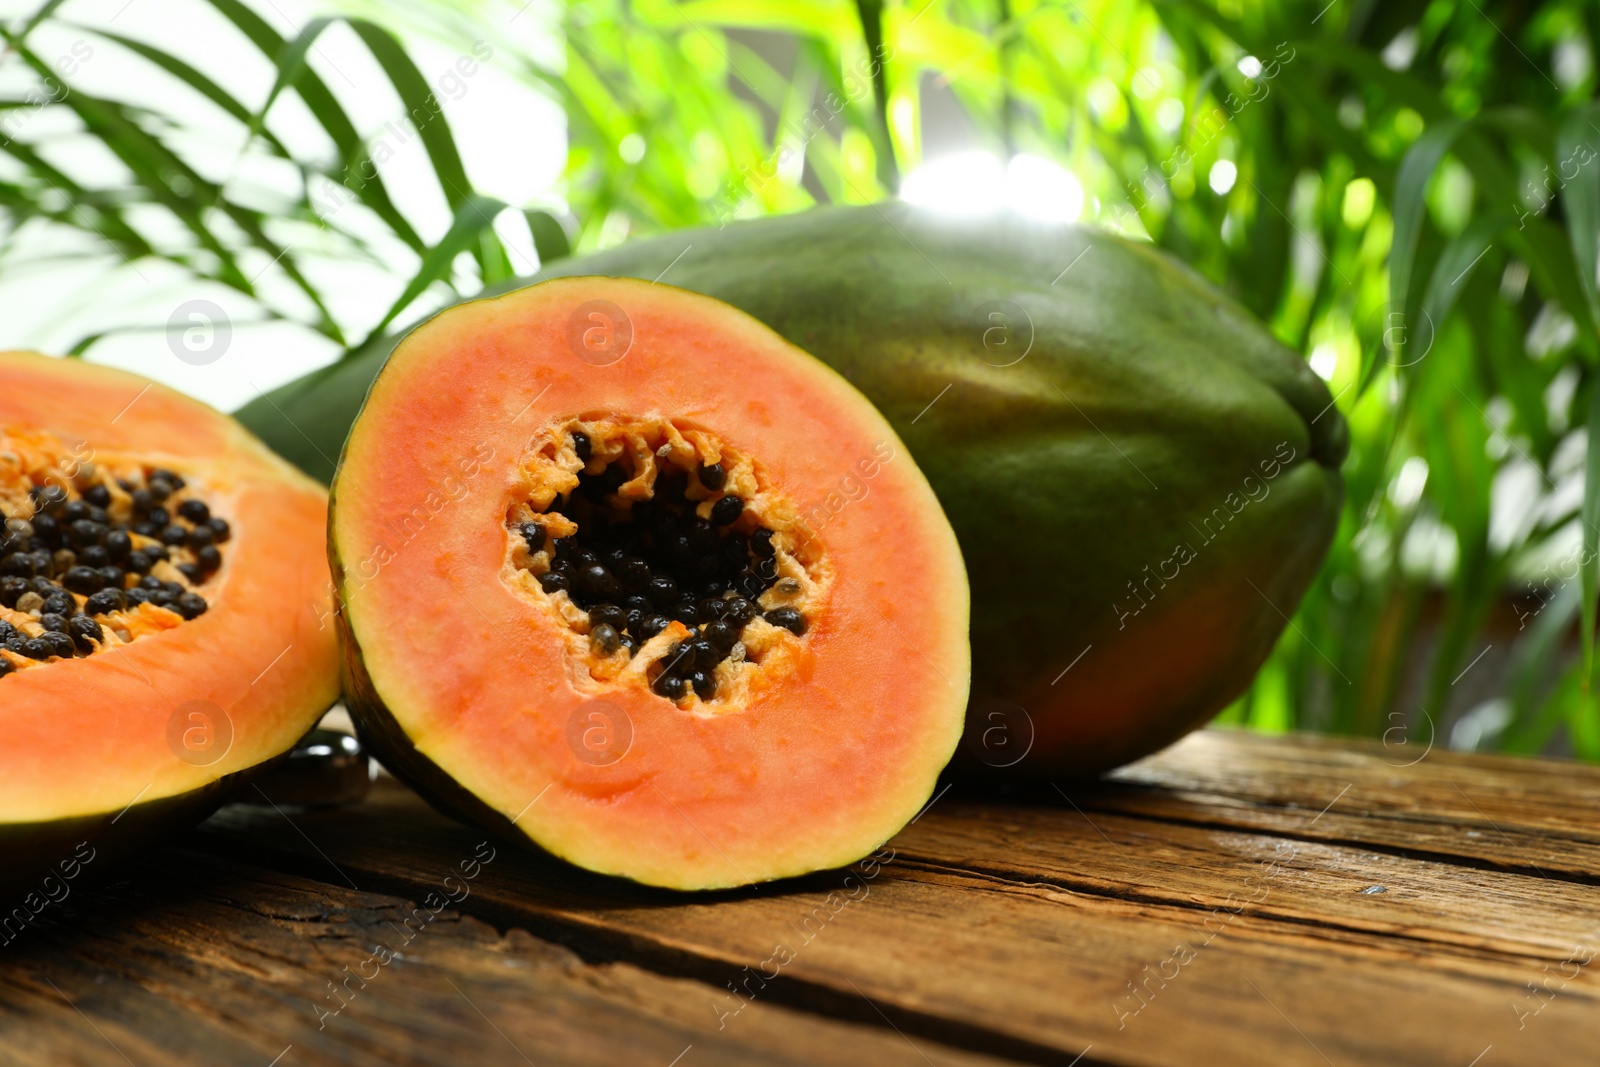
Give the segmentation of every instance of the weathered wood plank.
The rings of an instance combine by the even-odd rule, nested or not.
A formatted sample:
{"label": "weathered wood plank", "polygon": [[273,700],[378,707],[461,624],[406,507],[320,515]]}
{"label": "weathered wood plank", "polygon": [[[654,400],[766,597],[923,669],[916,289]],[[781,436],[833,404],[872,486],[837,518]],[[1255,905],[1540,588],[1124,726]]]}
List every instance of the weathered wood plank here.
{"label": "weathered wood plank", "polygon": [[466,879],[458,861],[474,859],[478,837],[464,833],[420,883],[419,900],[363,892],[172,848],[131,869],[129,882],[71,896],[0,952],[0,1062],[18,1067],[195,1065],[482,1064],[696,1065],[762,1063],[999,1064],[993,1059],[907,1038],[889,1029],[805,1016],[770,1003],[753,1004],[722,1028],[712,1007],[720,991],[692,981],[659,976],[623,963],[591,964],[520,929],[504,934],[427,894],[460,895],[465,906],[484,875],[505,862],[503,849]]}
{"label": "weathered wood plank", "polygon": [[[848,881],[842,872],[736,893],[684,898],[599,879],[538,855],[509,855],[484,877],[470,904],[472,914],[572,945],[589,958],[629,959],[666,973],[748,984],[757,1004],[776,1001],[866,1022],[879,1010],[910,1034],[1038,1062],[1067,1062],[1091,1046],[1091,1060],[1122,1063],[1469,1063],[1492,1044],[1495,1063],[1546,1062],[1600,1025],[1600,991],[1587,963],[1600,947],[1600,908],[1592,888],[1256,834],[1155,827],[1148,819],[1121,819],[1103,836],[1065,803],[1059,809],[995,808],[987,825],[975,807],[935,808],[893,844],[895,857]],[[273,813],[230,810],[203,829],[204,838],[301,872],[327,872],[332,862],[360,885],[402,891],[426,875],[417,858],[456,852],[470,833],[427,811],[411,796],[388,788],[357,812],[298,816],[298,830]],[[1391,889],[1363,900],[1359,890],[1376,883]]]}
{"label": "weathered wood plank", "polygon": [[1234,827],[1303,839],[1352,844],[1600,885],[1600,767],[1561,761],[1472,756],[1434,750],[1422,758],[1421,746],[1295,736],[1269,737],[1242,731],[1201,730],[1150,758],[1114,773],[1108,785],[1061,784],[1086,811],[1114,811],[1163,821]]}
{"label": "weathered wood plank", "polygon": [[[1593,937],[1600,926],[1600,889],[1502,872],[1462,868],[1348,846],[1059,807],[948,803],[930,812],[893,843],[903,857],[935,867],[991,874],[1009,881],[1049,884],[1069,891],[1208,912],[1242,907],[1248,915],[1316,928],[1321,936],[1380,935],[1400,954],[1420,950],[1474,958],[1489,953],[1544,962],[1565,959],[1578,941]],[[1282,868],[1267,894],[1250,888],[1265,862]]]}

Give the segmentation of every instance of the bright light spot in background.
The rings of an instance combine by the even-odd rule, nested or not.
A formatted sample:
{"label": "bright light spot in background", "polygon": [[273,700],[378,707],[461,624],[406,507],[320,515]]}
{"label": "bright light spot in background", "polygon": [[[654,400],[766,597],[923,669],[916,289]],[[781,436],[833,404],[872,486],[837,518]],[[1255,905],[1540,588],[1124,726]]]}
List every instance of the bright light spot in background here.
{"label": "bright light spot in background", "polygon": [[635,131],[626,135],[620,142],[618,146],[618,152],[621,159],[630,165],[638,163],[644,157],[646,145],[644,138]]}
{"label": "bright light spot in background", "polygon": [[915,145],[918,140],[918,128],[916,102],[909,94],[891,94],[888,110],[889,122],[892,130],[899,143],[906,145]]}
{"label": "bright light spot in background", "polygon": [[1236,66],[1239,72],[1247,78],[1252,79],[1258,78],[1263,70],[1263,66],[1259,59],[1252,55],[1246,55],[1237,62]]}
{"label": "bright light spot in background", "polygon": [[1336,347],[1330,342],[1323,342],[1315,347],[1309,359],[1309,364],[1314,373],[1326,381],[1331,380],[1338,364],[1338,353]]}
{"label": "bright light spot in background", "polygon": [[1404,509],[1415,505],[1420,499],[1428,477],[1429,469],[1426,460],[1418,456],[1414,456],[1407,459],[1396,476],[1390,490],[1391,499],[1397,507]]}
{"label": "bright light spot in background", "polygon": [[1371,218],[1376,201],[1376,186],[1369,178],[1359,178],[1352,181],[1346,186],[1343,197],[1341,212],[1344,223],[1353,230],[1362,228]]}
{"label": "bright light spot in background", "polygon": [[950,156],[923,164],[904,177],[899,195],[906,201],[950,214],[983,214],[997,209],[1001,203],[1005,174],[999,160],[989,152],[975,151]]}
{"label": "bright light spot in background", "polygon": [[1091,82],[1085,90],[1085,96],[1097,116],[1103,118],[1115,110],[1121,102],[1121,95],[1116,85],[1108,79],[1101,77]]}
{"label": "bright light spot in background", "polygon": [[1069,222],[1081,217],[1084,200],[1083,186],[1071,172],[1047,159],[1029,154],[1018,154],[1004,167],[993,154],[978,151],[949,156],[925,164],[904,177],[900,194],[903,200],[952,215],[982,215],[1006,208],[1044,221]]}
{"label": "bright light spot in background", "polygon": [[1418,33],[1415,25],[1401,30],[1383,50],[1381,57],[1385,66],[1393,70],[1404,70],[1408,68],[1415,57],[1418,46]]}
{"label": "bright light spot in background", "polygon": [[1557,43],[1554,48],[1552,58],[1553,71],[1556,79],[1564,89],[1570,90],[1575,88],[1588,78],[1592,70],[1593,64],[1589,48],[1580,40],[1569,38]]}
{"label": "bright light spot in background", "polygon": [[1179,100],[1172,98],[1167,98],[1158,105],[1156,111],[1157,122],[1167,133],[1173,133],[1177,131],[1182,123],[1184,115],[1184,106]]}
{"label": "bright light spot in background", "polygon": [[1219,195],[1227,194],[1235,185],[1237,178],[1237,166],[1230,160],[1217,160],[1209,170],[1208,182],[1212,190]]}
{"label": "bright light spot in background", "polygon": [[1049,221],[1069,222],[1077,220],[1082,214],[1084,195],[1082,185],[1071,172],[1049,160],[1029,154],[1019,154],[1012,159],[1007,169],[1007,202],[1013,209],[1030,216]]}

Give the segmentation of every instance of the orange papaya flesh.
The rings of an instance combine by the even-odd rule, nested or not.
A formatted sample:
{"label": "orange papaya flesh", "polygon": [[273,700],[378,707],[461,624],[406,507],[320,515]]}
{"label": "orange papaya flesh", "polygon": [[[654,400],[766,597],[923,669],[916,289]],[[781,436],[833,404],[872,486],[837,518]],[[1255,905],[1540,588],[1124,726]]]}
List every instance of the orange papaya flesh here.
{"label": "orange papaya flesh", "polygon": [[[634,280],[567,279],[447,310],[414,331],[396,348],[355,422],[334,480],[328,542],[345,638],[346,696],[363,739],[388,766],[445,811],[508,832],[589,869],[677,889],[748,884],[849,863],[884,842],[925,804],[961,733],[969,678],[967,582],[955,538],[924,478],[880,414],[843,379],[744,314],[708,298]],[[849,500],[820,525],[803,519],[818,499]]]}
{"label": "orange papaya flesh", "polygon": [[18,891],[57,861],[71,861],[78,843],[97,856],[120,854],[160,833],[193,822],[223,801],[228,783],[288,750],[338,696],[337,634],[322,536],[327,516],[324,490],[272,454],[231,418],[169,389],[120,370],[22,352],[0,352],[0,615],[0,713],[7,741],[0,753],[0,890]]}

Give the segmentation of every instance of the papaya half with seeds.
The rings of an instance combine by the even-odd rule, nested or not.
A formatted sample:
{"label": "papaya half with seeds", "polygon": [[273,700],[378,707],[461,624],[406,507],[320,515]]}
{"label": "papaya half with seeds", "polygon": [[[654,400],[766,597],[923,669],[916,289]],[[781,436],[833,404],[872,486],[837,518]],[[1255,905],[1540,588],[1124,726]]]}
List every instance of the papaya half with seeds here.
{"label": "papaya half with seeds", "polygon": [[[24,352],[0,352],[0,715],[7,743],[0,747],[0,899],[45,901],[87,869],[91,877],[158,835],[203,819],[255,770],[291,748],[338,697],[338,650],[324,540],[327,500],[323,488],[279,458],[228,416],[151,381],[111,368]],[[0,939],[10,940],[30,912],[0,911]]]}
{"label": "papaya half with seeds", "polygon": [[[1339,518],[1347,428],[1324,384],[1243,309],[1159,250],[1093,229],[1002,216],[959,220],[889,203],[825,209],[655,237],[551,264],[540,276],[609,275],[654,279],[715,297],[745,311],[839,371],[882,411],[926,473],[960,540],[972,584],[973,718],[960,758],[968,770],[1038,777],[1104,770],[1159,748],[1204,721],[1245,689],[1319,568]],[[239,415],[272,445],[323,480],[363,396],[395,341],[387,338],[246,407]],[[849,498],[844,491],[811,504],[826,514]]]}
{"label": "papaya half with seeds", "polygon": [[[449,309],[407,335],[377,378],[347,442],[333,485],[328,537],[345,651],[346,699],[363,740],[390,769],[447,812],[509,834],[593,870],[679,890],[755,883],[855,862],[893,835],[925,805],[962,732],[969,677],[967,583],[957,542],[925,478],[881,414],[841,377],[741,312],[702,296],[630,279],[563,279]],[[808,507],[851,486],[851,503],[822,522],[803,519]]]}

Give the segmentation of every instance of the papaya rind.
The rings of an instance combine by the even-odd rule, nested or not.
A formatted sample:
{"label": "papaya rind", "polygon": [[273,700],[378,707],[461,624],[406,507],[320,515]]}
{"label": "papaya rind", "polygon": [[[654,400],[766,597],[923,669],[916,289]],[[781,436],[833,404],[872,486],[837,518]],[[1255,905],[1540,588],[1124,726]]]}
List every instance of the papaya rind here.
{"label": "papaya rind", "polygon": [[[283,758],[278,754],[253,767],[235,771],[187,792],[132,804],[121,811],[107,811],[42,822],[0,824],[0,853],[6,861],[0,876],[0,944],[16,934],[5,922],[30,891],[46,899],[58,888],[40,885],[45,877],[54,874],[57,884],[78,888],[101,881],[126,860],[202,822],[222,806],[234,800],[258,775]],[[82,863],[83,877],[64,878],[61,864],[74,858],[81,843],[91,848],[90,858]]]}

